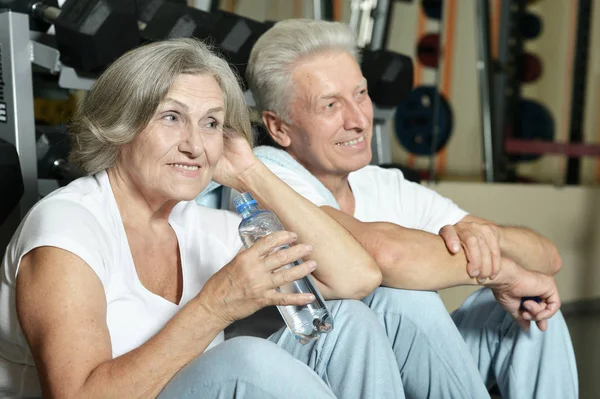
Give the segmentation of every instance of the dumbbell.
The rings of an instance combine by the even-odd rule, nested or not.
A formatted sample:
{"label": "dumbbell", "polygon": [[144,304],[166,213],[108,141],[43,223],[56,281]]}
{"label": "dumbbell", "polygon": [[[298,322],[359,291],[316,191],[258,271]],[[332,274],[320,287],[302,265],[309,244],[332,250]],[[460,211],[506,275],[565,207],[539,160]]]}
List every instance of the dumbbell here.
{"label": "dumbbell", "polygon": [[369,50],[365,49],[362,52],[361,68],[364,76],[367,80],[369,89],[369,93],[374,103],[383,108],[389,108],[397,106],[406,98],[413,88],[413,64],[411,58],[402,54],[386,50]]}
{"label": "dumbbell", "polygon": [[140,42],[139,30],[135,13],[135,3],[129,1],[115,0],[67,0],[61,9],[39,1],[32,4],[29,13],[33,18],[54,24],[55,28],[57,45],[62,63],[82,72],[98,73],[125,52],[138,46]]}
{"label": "dumbbell", "polygon": [[213,45],[216,51],[220,52],[229,63],[238,70],[239,75],[244,78],[246,66],[252,48],[257,39],[267,30],[270,25],[224,11],[210,13],[191,7],[162,0],[137,0],[142,41],[155,41],[175,37],[196,37]]}

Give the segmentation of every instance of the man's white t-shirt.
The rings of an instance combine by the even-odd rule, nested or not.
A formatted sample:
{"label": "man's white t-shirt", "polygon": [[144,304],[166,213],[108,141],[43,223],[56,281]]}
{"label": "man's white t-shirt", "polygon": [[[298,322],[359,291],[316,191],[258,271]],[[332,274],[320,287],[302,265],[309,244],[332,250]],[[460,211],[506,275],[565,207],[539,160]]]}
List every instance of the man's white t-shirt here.
{"label": "man's white t-shirt", "polygon": [[[399,169],[387,169],[376,166],[370,165],[349,174],[348,180],[355,198],[355,205],[354,218],[364,222],[391,222],[407,228],[417,229],[437,234],[443,226],[456,223],[468,214],[452,201],[440,195],[435,191],[416,183],[406,180]],[[309,183],[298,173],[290,169],[271,162],[265,162],[269,169],[297,192],[318,206],[328,205],[327,200],[320,194],[318,189]]]}
{"label": "man's white t-shirt", "polygon": [[[241,218],[232,212],[201,207],[192,201],[179,203],[172,211],[168,221],[178,237],[183,277],[183,291],[180,303],[175,304],[147,290],[138,278],[120,214],[106,172],[101,172],[93,176],[81,178],[47,196],[34,206],[22,222],[7,249],[0,272],[0,397],[18,397],[41,396],[38,378],[30,352],[19,325],[16,313],[15,296],[16,279],[21,258],[33,249],[42,246],[54,246],[71,252],[83,259],[95,273],[103,286],[107,302],[107,324],[111,340],[113,358],[126,353],[141,345],[160,330],[188,301],[198,294],[207,280],[233,258],[242,245],[237,230]],[[222,331],[206,349],[223,342],[224,336]]]}

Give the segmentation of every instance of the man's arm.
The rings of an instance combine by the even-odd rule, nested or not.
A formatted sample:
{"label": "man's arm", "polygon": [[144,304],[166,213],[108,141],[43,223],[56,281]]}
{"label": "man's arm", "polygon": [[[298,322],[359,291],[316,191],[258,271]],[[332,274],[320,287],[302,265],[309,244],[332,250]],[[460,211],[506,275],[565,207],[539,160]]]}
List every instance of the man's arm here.
{"label": "man's arm", "polygon": [[[556,274],[560,269],[562,264],[561,258],[557,248],[551,241],[539,234],[527,228],[507,226],[500,226],[482,218],[468,215],[454,226],[446,226],[439,232],[452,252],[457,252],[454,248],[455,243],[459,245],[458,250],[462,246],[465,250],[470,263],[468,267],[471,276],[475,270],[486,269],[486,265],[475,256],[471,254],[481,247],[498,248],[501,256],[506,257],[528,269],[552,275]],[[495,273],[488,273],[488,269],[483,271],[483,275],[490,275]]]}
{"label": "man's arm", "polygon": [[453,254],[448,251],[442,237],[428,232],[406,228],[392,223],[382,222],[362,222],[343,212],[328,206],[322,206],[323,210],[351,233],[365,248],[373,257],[379,266],[383,276],[382,285],[396,288],[420,290],[437,290],[462,285],[475,285],[479,283],[467,273],[467,260],[464,252]]}

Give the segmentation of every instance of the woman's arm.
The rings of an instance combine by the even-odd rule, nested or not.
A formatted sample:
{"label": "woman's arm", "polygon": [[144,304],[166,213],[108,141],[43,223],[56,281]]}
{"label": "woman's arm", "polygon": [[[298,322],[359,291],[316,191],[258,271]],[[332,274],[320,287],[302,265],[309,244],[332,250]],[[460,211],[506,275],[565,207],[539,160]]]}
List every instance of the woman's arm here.
{"label": "woman's arm", "polygon": [[297,193],[277,177],[262,163],[258,162],[255,167],[239,177],[245,191],[250,192],[260,204],[276,213],[286,229],[297,233],[300,241],[311,244],[314,248],[311,258],[317,262],[317,268],[313,274],[320,283],[319,289],[324,298],[361,298],[367,295],[381,283],[381,275],[378,265],[361,244],[343,227],[321,209]]}
{"label": "woman's arm", "polygon": [[298,234],[299,241],[314,246],[311,258],[317,262],[317,268],[313,274],[316,279],[319,290],[325,298],[361,298],[367,295],[381,283],[381,273],[375,261],[356,239],[343,227],[321,209],[300,195],[275,175],[260,161],[256,158],[247,142],[240,138],[229,138],[226,144],[225,154],[215,172],[214,180],[222,184],[233,188],[239,192],[249,191],[262,206],[271,210],[278,216],[285,228]]}
{"label": "woman's arm", "polygon": [[126,397],[130,398],[155,397],[177,371],[201,353],[224,327],[195,300],[190,301],[161,331],[140,347],[112,360],[111,340],[106,322],[106,299],[102,284],[90,267],[77,256],[67,251],[53,247],[39,247],[23,257],[17,279],[17,310],[20,324],[32,352],[41,381],[43,396],[50,398],[67,398]]}
{"label": "woman's arm", "polygon": [[113,359],[107,320],[106,298],[102,284],[90,267],[79,257],[67,251],[54,247],[38,247],[23,257],[17,278],[16,297],[19,322],[33,356],[45,398],[154,398],[180,369],[202,353],[219,333],[234,320],[243,318],[268,305],[303,305],[315,300],[312,295],[278,293],[275,288],[305,276],[312,271],[313,262],[282,271],[275,271],[287,263],[310,254],[304,245],[296,245],[269,256],[276,247],[294,242],[293,235],[288,232],[279,232],[260,242],[237,256],[209,279],[199,294],[185,305],[159,332],[138,348]]}

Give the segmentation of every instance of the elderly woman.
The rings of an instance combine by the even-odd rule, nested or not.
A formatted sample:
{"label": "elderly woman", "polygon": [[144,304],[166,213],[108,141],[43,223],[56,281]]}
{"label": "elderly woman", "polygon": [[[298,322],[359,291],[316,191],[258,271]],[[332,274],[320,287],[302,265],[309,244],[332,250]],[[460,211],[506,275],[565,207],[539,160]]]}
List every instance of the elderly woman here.
{"label": "elderly woman", "polygon": [[[73,160],[88,174],[41,200],[26,216],[8,247],[2,265],[0,292],[0,394],[15,397],[101,398],[199,397],[288,398],[402,398],[403,392],[400,373],[384,329],[364,303],[352,299],[327,302],[335,322],[335,330],[306,345],[300,345],[286,329],[267,340],[242,336],[223,342],[224,328],[268,305],[303,305],[315,299],[310,295],[280,293],[274,288],[312,273],[324,298],[360,298],[374,289],[382,278],[372,258],[345,229],[274,176],[251,152],[248,115],[237,79],[226,63],[195,39],[176,39],[143,46],[121,57],[103,73],[80,105],[71,128],[73,139]],[[249,191],[263,206],[272,209],[290,231],[274,233],[243,252],[237,232],[239,217],[231,212],[200,207],[192,201],[212,179],[240,191]],[[276,269],[299,258],[311,259],[296,267],[281,272]],[[274,249],[288,243],[291,247],[272,254]]]}

